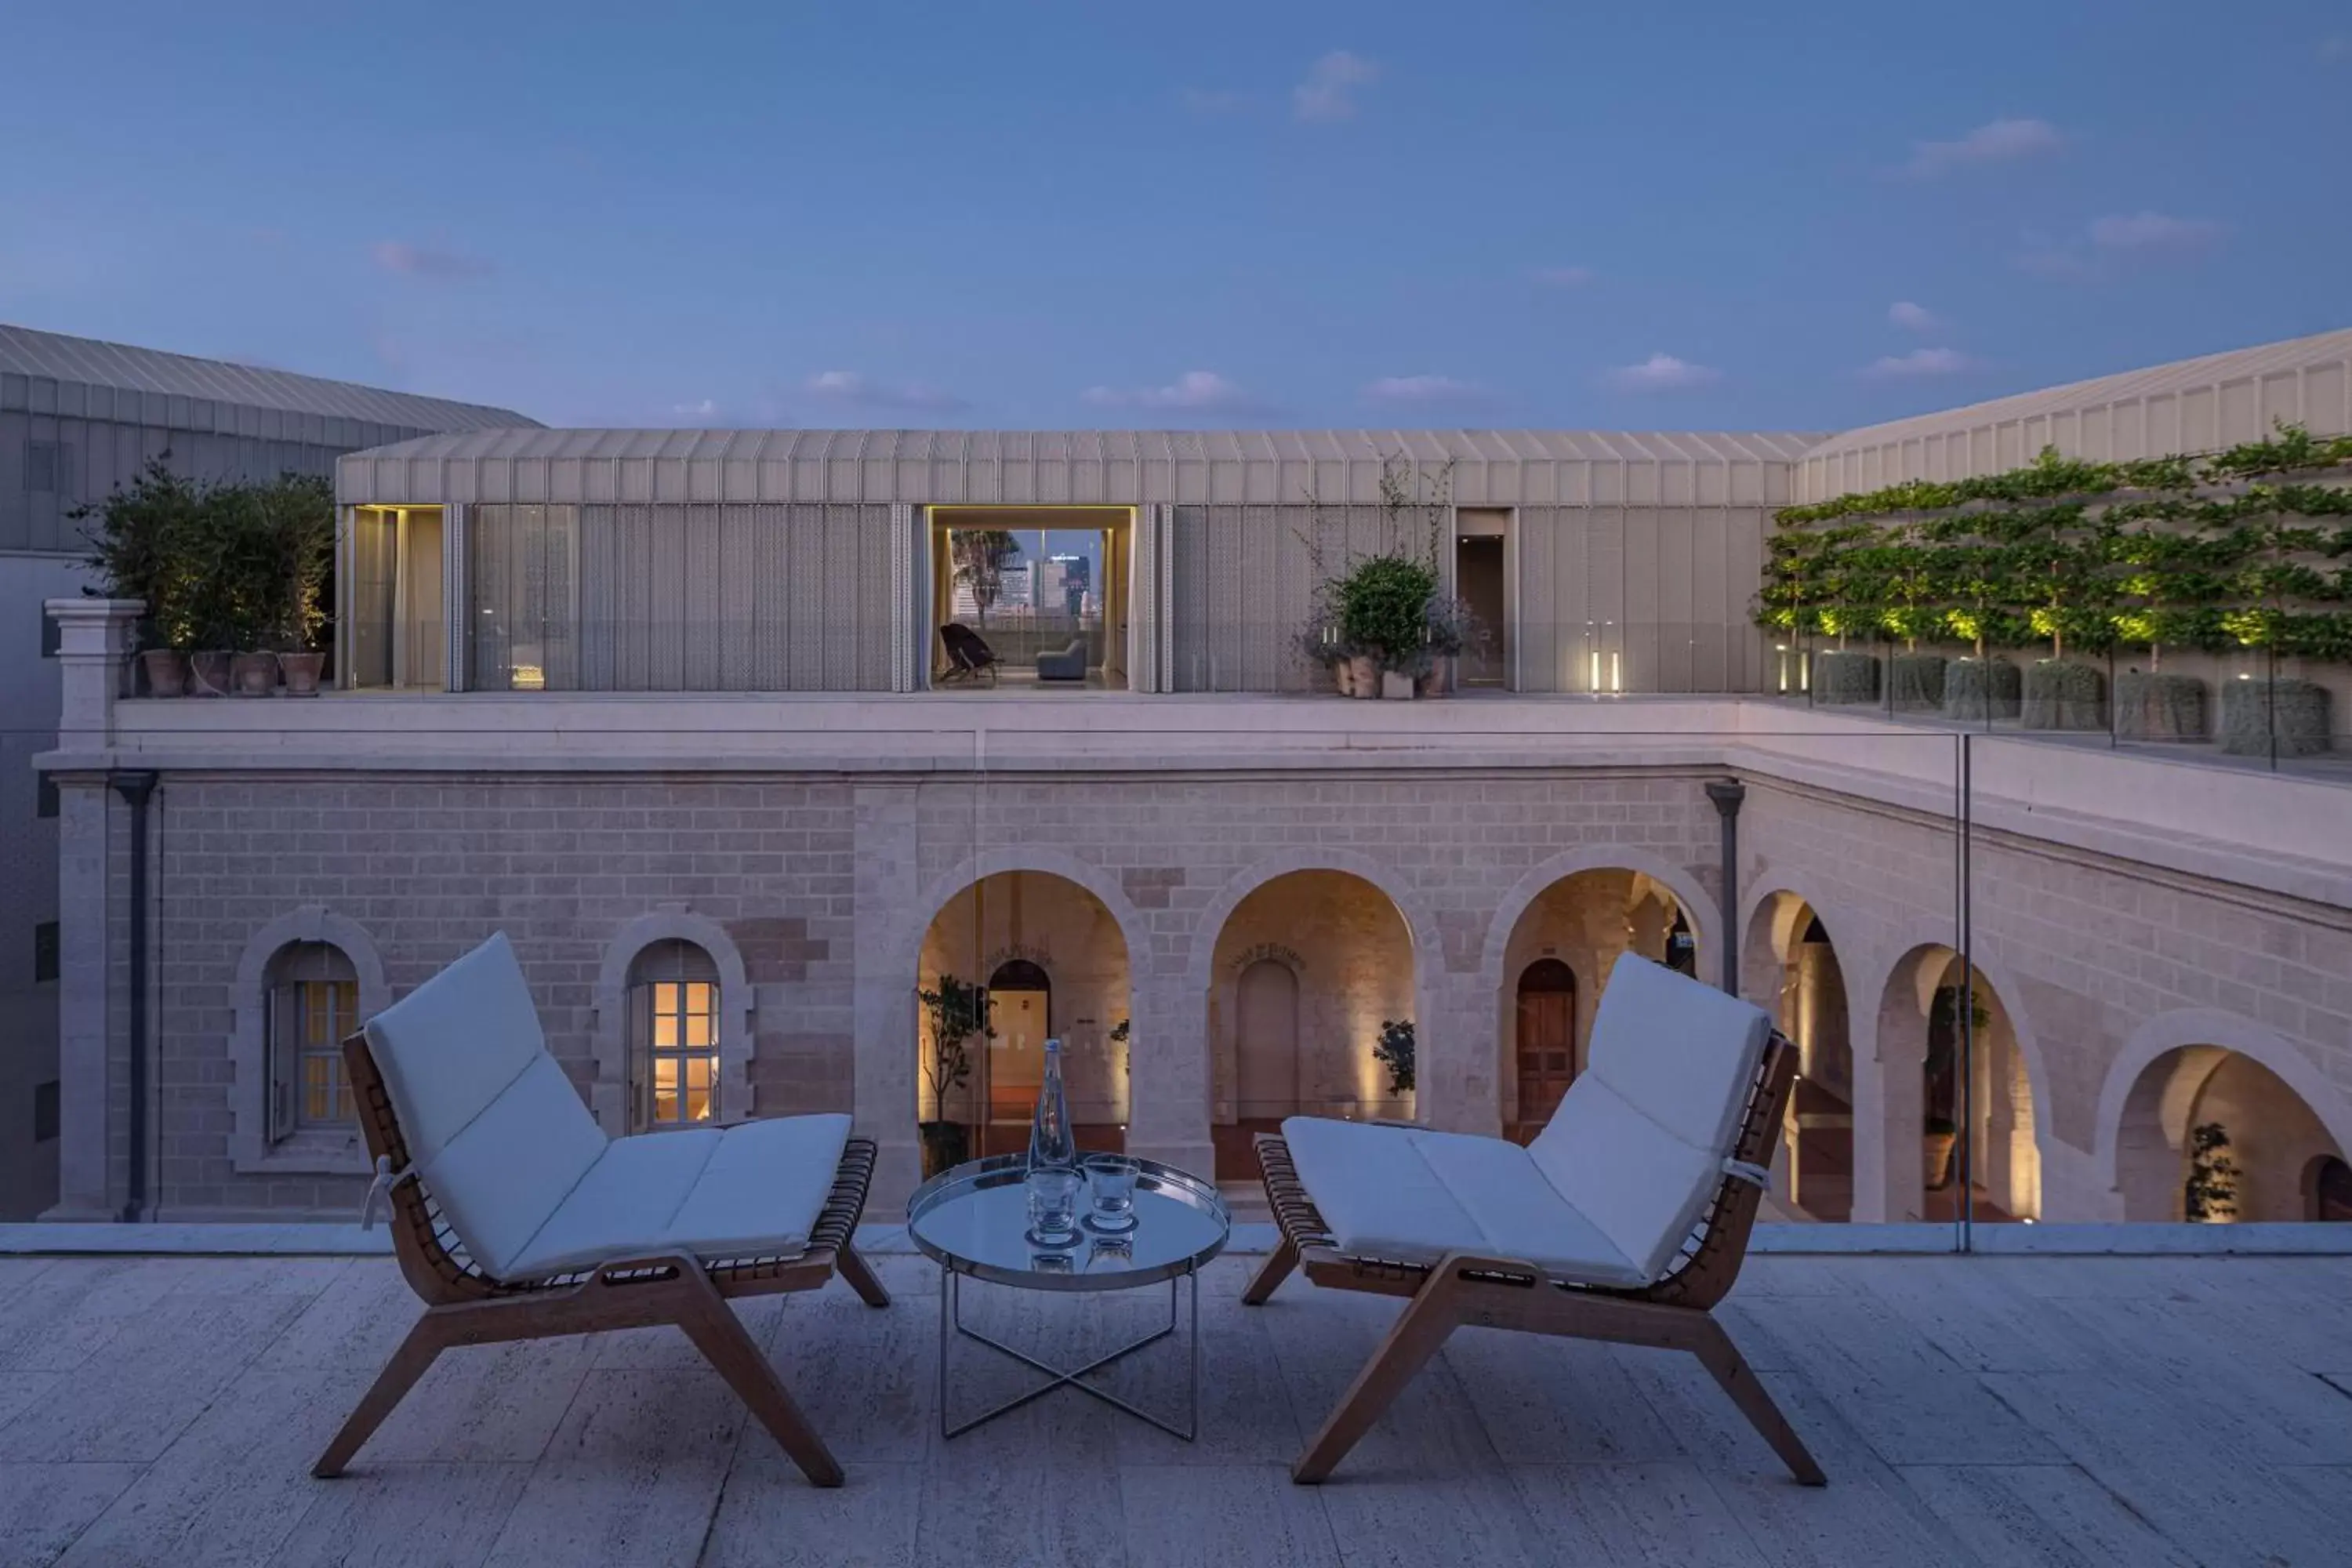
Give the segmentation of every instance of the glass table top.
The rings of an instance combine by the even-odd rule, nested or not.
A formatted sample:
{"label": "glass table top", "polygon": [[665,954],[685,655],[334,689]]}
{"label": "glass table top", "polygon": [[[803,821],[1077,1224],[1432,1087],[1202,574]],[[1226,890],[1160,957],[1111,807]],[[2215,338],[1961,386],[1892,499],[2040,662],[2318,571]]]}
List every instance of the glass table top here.
{"label": "glass table top", "polygon": [[[982,1279],[1029,1289],[1085,1291],[1129,1289],[1173,1278],[1205,1264],[1223,1248],[1230,1236],[1230,1212],[1213,1186],[1189,1173],[1149,1160],[1136,1159],[1135,1226],[1120,1236],[1104,1236],[1082,1226],[1074,1246],[1044,1248],[1030,1242],[1024,1154],[992,1156],[955,1167],[926,1182],[908,1201],[908,1234],[919,1250],[945,1267]],[[1082,1216],[1089,1207],[1082,1193],[1078,1205]]]}

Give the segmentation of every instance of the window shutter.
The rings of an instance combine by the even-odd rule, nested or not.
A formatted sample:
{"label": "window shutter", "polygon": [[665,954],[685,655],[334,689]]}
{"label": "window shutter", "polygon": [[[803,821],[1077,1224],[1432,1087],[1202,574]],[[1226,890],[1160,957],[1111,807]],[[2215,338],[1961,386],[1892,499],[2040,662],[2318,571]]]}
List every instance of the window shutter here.
{"label": "window shutter", "polygon": [[268,994],[264,1058],[265,1138],[270,1145],[281,1142],[293,1131],[296,1122],[296,1097],[299,1069],[302,1019],[299,985],[285,984],[273,987]]}

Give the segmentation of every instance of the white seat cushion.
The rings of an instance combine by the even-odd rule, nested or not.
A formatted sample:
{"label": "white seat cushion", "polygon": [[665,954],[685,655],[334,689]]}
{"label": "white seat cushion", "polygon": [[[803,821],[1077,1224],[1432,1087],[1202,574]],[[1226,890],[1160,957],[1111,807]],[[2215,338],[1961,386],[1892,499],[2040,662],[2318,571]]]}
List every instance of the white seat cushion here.
{"label": "white seat cushion", "polygon": [[546,1047],[526,982],[506,936],[499,932],[365,1025],[371,1057],[384,1082],[408,1146],[410,1159],[470,1258],[492,1278],[509,1278],[520,1251],[604,1153],[608,1141]]}
{"label": "white seat cushion", "polygon": [[509,1264],[513,1277],[524,1279],[585,1269],[605,1261],[635,1256],[683,1252],[708,1261],[732,1258],[789,1256],[803,1249],[830,1194],[852,1121],[847,1115],[824,1114],[750,1122],[728,1129],[667,1131],[614,1140]]}
{"label": "white seat cushion", "polygon": [[1770,1033],[1770,1017],[1751,1005],[1630,953],[1619,956],[1608,977],[1592,1030],[1587,1065],[1528,1152],[1555,1191],[1601,1229],[1647,1280],[1668,1269],[1724,1179],[1724,1160],[1733,1152]]}
{"label": "white seat cushion", "polygon": [[1301,1117],[1286,1120],[1282,1130],[1299,1176],[1343,1252],[1410,1263],[1433,1264],[1448,1252],[1462,1251],[1526,1261],[1559,1278],[1592,1283],[1639,1284],[1643,1279],[1603,1233],[1555,1191],[1524,1149],[1502,1140]]}

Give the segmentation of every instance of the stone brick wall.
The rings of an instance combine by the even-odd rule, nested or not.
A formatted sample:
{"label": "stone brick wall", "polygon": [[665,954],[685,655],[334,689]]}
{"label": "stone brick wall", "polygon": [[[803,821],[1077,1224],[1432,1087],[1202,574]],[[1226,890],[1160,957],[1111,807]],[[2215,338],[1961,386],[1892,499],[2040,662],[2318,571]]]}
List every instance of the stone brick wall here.
{"label": "stone brick wall", "polygon": [[[2352,911],[2186,875],[2046,842],[1979,829],[1973,837],[1969,912],[1975,961],[2027,1063],[2047,1218],[2123,1218],[2113,1167],[2120,1107],[2132,1078],[2163,1043],[2230,1045],[2283,1075],[2322,1115],[2352,1099]],[[1837,950],[1850,1005],[1856,1097],[1856,1219],[1899,1218],[1918,1200],[1906,1118],[1896,1110],[1912,1042],[1882,1038],[1882,1004],[1922,943],[1957,944],[1955,838],[1950,820],[1752,776],[1743,819],[1743,910],[1752,911],[1776,889],[1797,893],[1816,910]]]}
{"label": "stone brick wall", "polygon": [[[598,1078],[596,988],[618,931],[654,910],[681,907],[725,930],[756,993],[751,1080],[759,1114],[853,1109],[894,1160],[878,1202],[896,1202],[914,1172],[913,992],[924,931],[940,906],[977,873],[1019,866],[1071,877],[1101,900],[1129,940],[1136,1040],[1130,1146],[1207,1163],[1210,1113],[1208,973],[1223,921],[1250,890],[1286,870],[1321,867],[1363,875],[1393,899],[1413,937],[1412,994],[1423,1038],[1421,1110],[1442,1124],[1492,1129],[1500,1122],[1492,994],[1482,985],[1513,893],[1566,860],[1636,865],[1708,896],[1717,823],[1696,773],[1528,773],[1432,776],[1005,777],[986,783],[782,778],[371,775],[331,778],[168,773],[154,807],[158,1105],[155,1186],[165,1217],[294,1212],[347,1215],[357,1207],[362,1179],[332,1171],[239,1172],[231,1154],[240,1085],[231,1058],[238,960],[262,927],[299,908],[319,907],[365,930],[396,998],[496,929],[515,941],[553,1050],[586,1097]],[[116,860],[105,916],[109,955],[119,971],[126,950],[124,827],[119,808],[103,832]]]}

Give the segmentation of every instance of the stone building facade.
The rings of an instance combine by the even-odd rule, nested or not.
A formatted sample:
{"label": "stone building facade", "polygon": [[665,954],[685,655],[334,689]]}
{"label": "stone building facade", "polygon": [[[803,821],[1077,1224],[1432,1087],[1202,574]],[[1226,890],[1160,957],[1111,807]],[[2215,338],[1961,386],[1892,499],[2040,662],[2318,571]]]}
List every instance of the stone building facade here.
{"label": "stone building facade", "polygon": [[[367,1167],[347,1132],[273,1126],[266,1040],[285,955],[331,948],[347,978],[331,1017],[356,1022],[497,930],[514,940],[557,1057],[609,1131],[630,1131],[634,966],[653,943],[686,943],[707,965],[717,1116],[847,1110],[885,1149],[877,1212],[887,1215],[919,1178],[918,989],[1020,958],[1049,972],[1065,1023],[1130,1028],[1104,1100],[1130,1150],[1208,1171],[1243,1099],[1243,973],[1277,963],[1295,988],[1297,1099],[1305,1109],[1403,1110],[1436,1127],[1493,1133],[1517,1120],[1517,990],[1538,959],[1573,970],[1580,1043],[1618,952],[1658,952],[1678,921],[1710,981],[1737,941],[1741,987],[1813,1040],[1851,1139],[1851,1217],[1895,1221],[1926,1215],[1919,1147],[1930,1001],[1967,949],[1981,1003],[1969,1084],[1974,1176],[1987,1201],[2019,1218],[2164,1218],[2198,1120],[2235,1121],[2250,1207],[2291,1209],[2293,1186],[2352,1142],[2352,898],[2340,786],[2015,740],[1981,742],[1962,851],[1946,739],[1746,702],[1603,706],[1531,700],[1382,708],[1388,741],[1369,741],[1348,704],[1235,699],[1101,698],[1082,734],[1054,701],[906,699],[886,710],[779,699],[737,747],[608,700],[374,699],[230,709],[116,702],[121,628],[92,601],[66,627],[70,746],[45,761],[60,787],[67,1124],[63,1216],[115,1215],[134,1198],[155,1218],[351,1215]],[[1366,1065],[1368,1024],[1402,1013],[1418,1027],[1418,1088],[1393,1100]],[[1840,1019],[1790,1000],[1827,966],[1793,951],[1814,930],[1834,956]],[[1723,821],[1708,784],[1743,784],[1730,919],[1722,884]],[[133,1072],[132,966],[144,965],[149,1061]],[[1801,1210],[1804,1128],[1791,1123],[1781,1198]],[[132,1083],[145,1082],[144,1159],[133,1159]],[[1261,974],[1247,1030],[1260,1032],[1279,981]]]}

